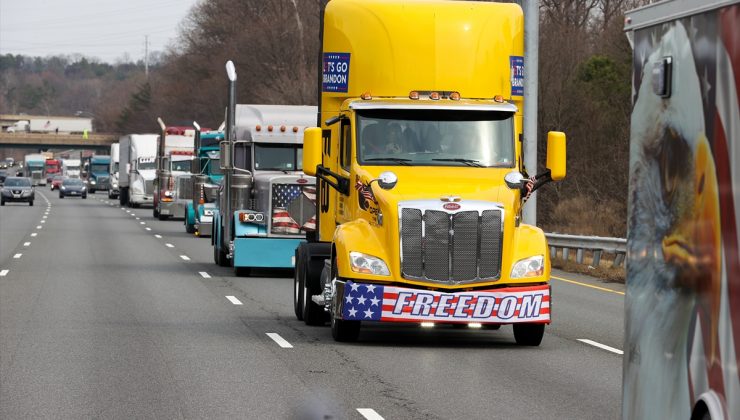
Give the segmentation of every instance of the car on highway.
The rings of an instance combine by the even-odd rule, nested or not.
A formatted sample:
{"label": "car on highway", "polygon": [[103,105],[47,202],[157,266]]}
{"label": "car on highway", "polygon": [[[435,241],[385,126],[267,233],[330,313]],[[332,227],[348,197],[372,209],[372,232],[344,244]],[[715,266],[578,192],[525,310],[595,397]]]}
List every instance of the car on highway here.
{"label": "car on highway", "polygon": [[4,206],[6,202],[27,202],[31,206],[33,206],[35,197],[35,192],[30,178],[22,177],[6,177],[3,187],[0,190],[0,206]]}
{"label": "car on highway", "polygon": [[79,196],[83,199],[87,199],[87,188],[85,184],[81,179],[77,178],[65,178],[62,182],[59,188],[59,198],[62,199],[66,197],[73,196]]}
{"label": "car on highway", "polygon": [[5,180],[7,176],[7,172],[5,171],[0,171],[0,186],[2,186],[3,185]]}
{"label": "car on highway", "polygon": [[5,162],[0,162],[0,169],[4,169],[8,168],[8,164]]}
{"label": "car on highway", "polygon": [[53,176],[50,182],[50,188],[52,191],[61,187],[63,181],[64,181],[65,177],[61,175],[57,175]]}

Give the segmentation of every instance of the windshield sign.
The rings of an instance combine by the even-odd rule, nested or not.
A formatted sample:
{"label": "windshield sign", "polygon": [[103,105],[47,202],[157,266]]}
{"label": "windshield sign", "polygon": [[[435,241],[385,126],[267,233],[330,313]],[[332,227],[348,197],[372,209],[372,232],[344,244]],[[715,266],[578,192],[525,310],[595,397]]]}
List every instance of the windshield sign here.
{"label": "windshield sign", "polygon": [[514,131],[512,113],[483,111],[415,110],[366,110],[358,114],[357,129],[358,159],[361,164],[373,165],[458,166],[489,167],[514,167]]}

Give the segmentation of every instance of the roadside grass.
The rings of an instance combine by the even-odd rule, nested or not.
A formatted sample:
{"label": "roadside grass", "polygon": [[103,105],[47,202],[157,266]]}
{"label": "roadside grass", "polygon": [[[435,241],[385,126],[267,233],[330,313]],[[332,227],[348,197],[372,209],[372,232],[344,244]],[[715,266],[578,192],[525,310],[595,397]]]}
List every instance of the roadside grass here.
{"label": "roadside grass", "polygon": [[584,251],[583,264],[579,263],[575,261],[576,253],[572,251],[567,260],[562,258],[561,250],[559,250],[558,255],[551,259],[552,268],[556,268],[567,272],[583,274],[598,278],[608,282],[620,283],[625,284],[626,272],[623,261],[621,266],[613,267],[614,255],[606,255],[602,253],[601,260],[597,268],[593,264],[593,253],[589,251]]}

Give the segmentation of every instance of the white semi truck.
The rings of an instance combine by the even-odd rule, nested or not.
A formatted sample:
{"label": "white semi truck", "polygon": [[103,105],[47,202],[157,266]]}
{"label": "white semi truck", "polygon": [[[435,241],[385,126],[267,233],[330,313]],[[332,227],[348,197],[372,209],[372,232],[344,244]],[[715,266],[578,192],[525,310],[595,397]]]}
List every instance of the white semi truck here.
{"label": "white semi truck", "polygon": [[108,195],[109,199],[118,198],[119,194],[119,155],[120,143],[112,143],[110,149],[110,164],[109,171],[110,187],[108,191]]}
{"label": "white semi truck", "polygon": [[61,117],[35,117],[33,118],[29,118],[29,130],[32,132],[45,132],[74,133],[92,132],[92,118]]}
{"label": "white semi truck", "polygon": [[153,204],[153,186],[156,170],[157,134],[133,134],[120,137],[119,158],[120,165],[118,182],[119,186],[119,202],[123,205],[127,204],[132,207],[138,207],[144,204]]}
{"label": "white semi truck", "polygon": [[69,178],[80,178],[81,159],[64,159],[62,164],[63,170],[63,175]]}

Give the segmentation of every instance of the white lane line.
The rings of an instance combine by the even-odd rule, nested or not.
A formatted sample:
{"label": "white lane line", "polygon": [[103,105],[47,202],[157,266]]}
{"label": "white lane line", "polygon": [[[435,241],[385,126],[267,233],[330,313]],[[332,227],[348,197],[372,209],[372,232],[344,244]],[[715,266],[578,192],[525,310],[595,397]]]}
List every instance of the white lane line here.
{"label": "white lane line", "polygon": [[32,237],[36,237],[37,235],[37,233],[31,233],[30,237],[31,236]]}
{"label": "white lane line", "polygon": [[18,253],[14,255],[13,258],[16,259],[20,259],[22,255],[22,253]]}
{"label": "white lane line", "polygon": [[39,225],[35,228],[38,229],[42,229],[42,227],[43,226]]}
{"label": "white lane line", "polygon": [[286,340],[276,333],[267,333],[265,334],[269,337],[274,341],[282,348],[293,348],[293,346]]}
{"label": "white lane line", "polygon": [[164,244],[166,245],[166,247],[170,248],[174,248],[174,245],[173,245],[169,243]]}
{"label": "white lane line", "polygon": [[26,247],[30,246],[31,242],[26,242],[22,245],[25,247]]}
{"label": "white lane line", "polygon": [[616,354],[623,355],[623,351],[610,346],[599,343],[588,339],[576,339],[579,341],[586,344],[605,350]]}
{"label": "white lane line", "polygon": [[136,217],[136,220],[140,220],[140,217]]}
{"label": "white lane line", "polygon": [[47,215],[45,215],[41,218],[43,219],[47,219]]}
{"label": "white lane line", "polygon": [[377,413],[374,409],[368,408],[358,408],[357,410],[365,419],[370,420],[384,420],[384,418]]}
{"label": "white lane line", "polygon": [[180,258],[186,261],[188,261],[191,259],[188,256],[184,255],[180,255]]}
{"label": "white lane line", "polygon": [[151,228],[149,227],[144,228],[148,231],[151,231]]}
{"label": "white lane line", "polygon": [[163,238],[162,237],[161,235],[157,234],[154,235],[154,236],[159,239]]}
{"label": "white lane line", "polygon": [[202,277],[207,279],[212,277],[206,272],[200,272],[199,273],[201,276]]}
{"label": "white lane line", "polygon": [[142,221],[140,223],[141,225],[145,225],[146,223]]}
{"label": "white lane line", "polygon": [[44,224],[46,221],[45,220],[41,220],[40,223]]}
{"label": "white lane line", "polygon": [[6,269],[4,270],[0,270],[0,276],[6,276],[9,272],[10,271]]}
{"label": "white lane line", "polygon": [[238,300],[235,296],[226,296],[226,297],[232,304],[237,305],[242,305],[242,302]]}

